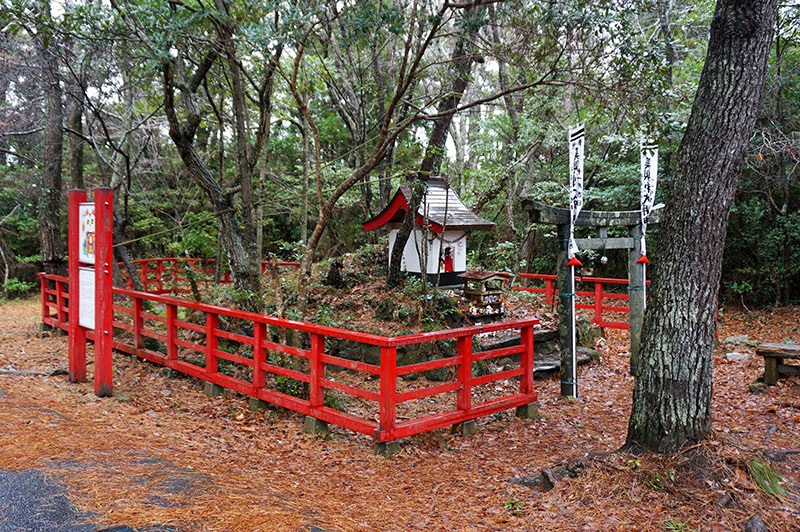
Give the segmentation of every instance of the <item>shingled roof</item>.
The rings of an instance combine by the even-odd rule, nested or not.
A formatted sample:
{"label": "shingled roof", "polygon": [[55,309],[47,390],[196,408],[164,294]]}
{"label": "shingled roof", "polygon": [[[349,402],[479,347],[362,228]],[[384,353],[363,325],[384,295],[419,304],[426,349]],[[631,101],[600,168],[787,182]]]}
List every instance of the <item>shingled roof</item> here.
{"label": "shingled roof", "polygon": [[[426,181],[427,189],[416,215],[416,222],[420,227],[424,224],[426,216],[431,230],[440,234],[444,229],[453,230],[491,230],[495,224],[476,215],[463,204],[455,192],[442,178],[431,178]],[[388,223],[398,223],[402,221],[412,196],[412,190],[406,185],[401,185],[393,198],[380,214],[363,224],[365,230],[377,229]]]}

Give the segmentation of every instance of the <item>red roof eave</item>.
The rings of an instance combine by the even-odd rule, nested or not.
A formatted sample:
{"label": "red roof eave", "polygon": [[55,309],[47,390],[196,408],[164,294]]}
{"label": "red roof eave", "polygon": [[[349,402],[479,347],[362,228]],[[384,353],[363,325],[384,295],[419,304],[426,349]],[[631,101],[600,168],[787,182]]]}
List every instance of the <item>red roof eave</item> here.
{"label": "red roof eave", "polygon": [[[403,193],[399,190],[392,200],[382,212],[372,219],[363,224],[364,231],[368,231],[379,228],[391,221],[399,210],[407,211],[408,207],[408,202]],[[443,229],[441,225],[428,219],[428,227],[432,232],[441,233]],[[417,213],[415,219],[416,224],[422,227],[426,224],[423,216]]]}
{"label": "red roof eave", "polygon": [[408,210],[408,202],[402,193],[398,191],[392,200],[382,212],[372,219],[364,223],[363,227],[365,231],[368,231],[379,228],[389,222],[401,208],[404,212]]}

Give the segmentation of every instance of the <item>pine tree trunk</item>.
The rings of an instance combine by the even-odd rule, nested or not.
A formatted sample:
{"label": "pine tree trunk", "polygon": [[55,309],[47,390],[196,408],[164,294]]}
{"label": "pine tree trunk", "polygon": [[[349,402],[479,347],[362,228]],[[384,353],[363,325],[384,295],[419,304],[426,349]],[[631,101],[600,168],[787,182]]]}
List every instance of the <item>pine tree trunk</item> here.
{"label": "pine tree trunk", "polygon": [[[53,37],[43,25],[37,44],[40,63],[42,70],[42,82],[45,101],[45,125],[42,160],[41,193],[39,208],[39,229],[42,262],[46,273],[66,274],[65,245],[61,233],[61,221],[62,203],[61,198],[62,178],[63,119],[62,90],[58,74],[58,59],[53,49],[55,45]],[[48,1],[44,1],[39,4],[44,21],[50,21],[50,6]]]}
{"label": "pine tree trunk", "polygon": [[776,17],[776,0],[719,0],[712,23],[708,52],[689,122],[674,162],[675,172],[667,192],[667,207],[661,223],[659,254],[653,268],[653,284],[649,292],[641,349],[641,369],[635,383],[627,446],[642,445],[657,451],[666,451],[706,436],[711,424],[712,358],[715,342],[717,299],[724,241],[728,217],[740,173],[739,168],[754,125],[766,70]]}

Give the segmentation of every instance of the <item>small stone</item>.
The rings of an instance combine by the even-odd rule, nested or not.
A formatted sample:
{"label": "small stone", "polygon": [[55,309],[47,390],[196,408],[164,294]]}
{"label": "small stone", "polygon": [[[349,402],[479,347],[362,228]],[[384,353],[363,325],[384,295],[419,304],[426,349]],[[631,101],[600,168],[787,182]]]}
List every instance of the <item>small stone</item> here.
{"label": "small stone", "polygon": [[745,353],[735,352],[730,352],[725,354],[726,360],[731,361],[747,361],[751,360],[751,356]]}
{"label": "small stone", "polygon": [[718,499],[717,504],[718,507],[724,508],[730,506],[732,499],[730,493],[726,492]]}
{"label": "small stone", "polygon": [[730,344],[741,345],[751,347],[756,347],[760,344],[758,342],[751,339],[749,335],[736,335],[725,338],[723,343]]}
{"label": "small stone", "polygon": [[765,383],[757,381],[753,381],[755,382],[750,383],[749,388],[750,392],[756,394],[769,394],[769,387]]}
{"label": "small stone", "polygon": [[753,516],[745,523],[744,528],[745,532],[769,532],[768,528],[762,520],[757,516]]}

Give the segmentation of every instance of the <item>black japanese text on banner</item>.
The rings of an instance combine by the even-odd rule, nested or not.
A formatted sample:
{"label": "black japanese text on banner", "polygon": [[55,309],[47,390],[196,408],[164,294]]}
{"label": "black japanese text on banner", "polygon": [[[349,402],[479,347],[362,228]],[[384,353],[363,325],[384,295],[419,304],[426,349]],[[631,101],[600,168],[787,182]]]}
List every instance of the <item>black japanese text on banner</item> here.
{"label": "black japanese text on banner", "polygon": [[574,231],[575,223],[582,208],[583,204],[584,149],[585,133],[584,124],[569,128],[568,136],[569,143],[570,197],[570,221],[568,255],[569,259],[573,259],[579,250],[574,238]]}
{"label": "black japanese text on banner", "polygon": [[646,247],[645,234],[650,215],[653,208],[656,192],[657,184],[658,162],[658,147],[654,145],[641,144],[641,192],[640,197],[642,230],[641,231],[641,255],[646,259]]}

